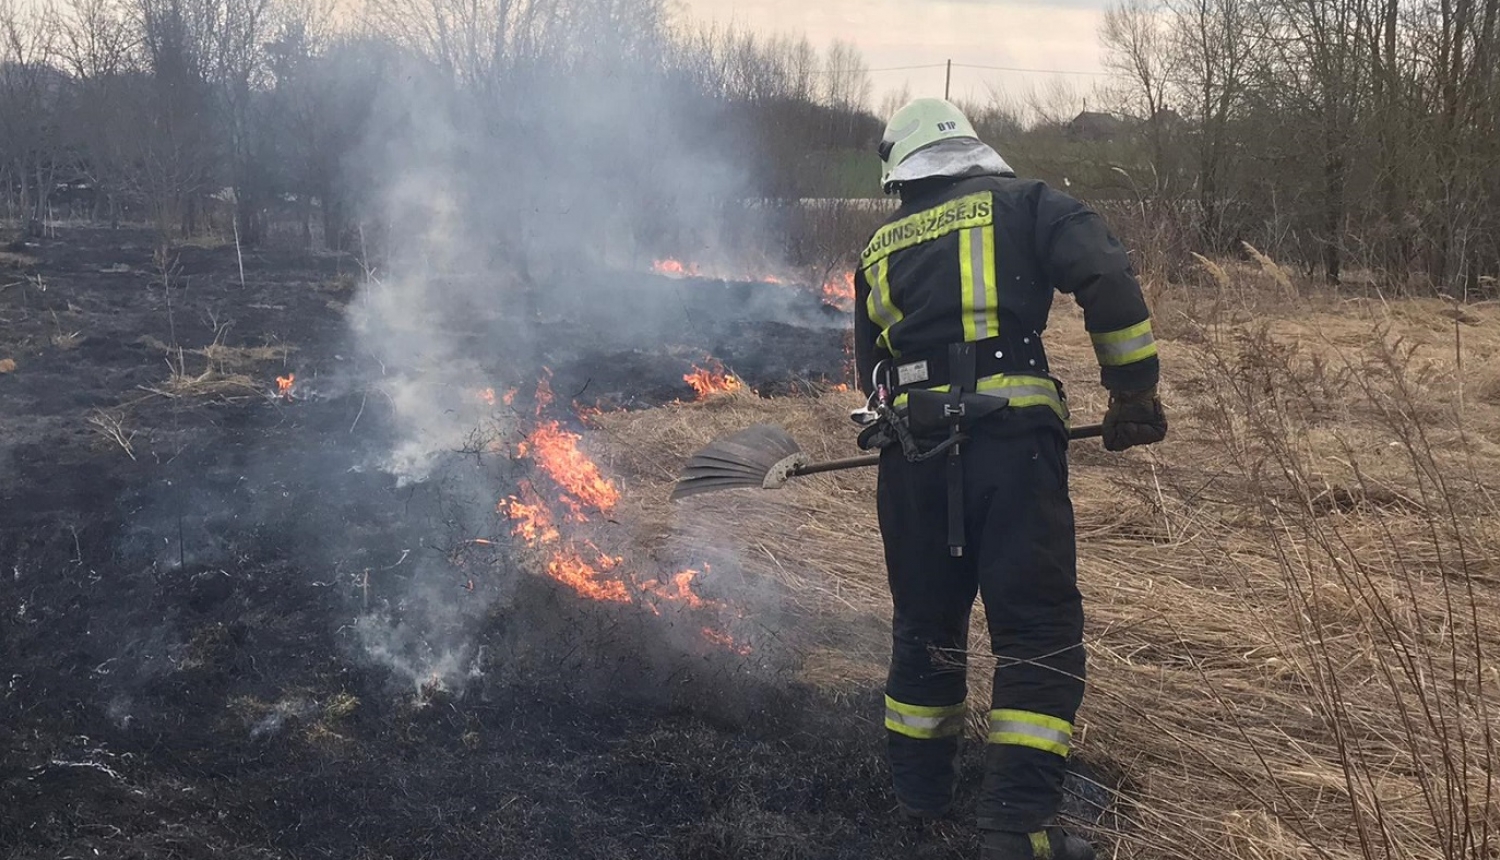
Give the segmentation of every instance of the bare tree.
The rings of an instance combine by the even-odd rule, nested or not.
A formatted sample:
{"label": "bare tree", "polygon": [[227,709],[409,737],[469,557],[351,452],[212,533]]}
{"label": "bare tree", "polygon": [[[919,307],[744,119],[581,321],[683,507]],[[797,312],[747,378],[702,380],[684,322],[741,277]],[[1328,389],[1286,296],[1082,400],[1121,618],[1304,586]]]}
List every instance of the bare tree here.
{"label": "bare tree", "polygon": [[[1170,42],[1170,70],[1190,117],[1196,124],[1196,181],[1204,245],[1211,250],[1222,250],[1229,238],[1224,222],[1225,194],[1223,173],[1234,142],[1229,129],[1247,84],[1252,44],[1250,11],[1254,0],[1167,0],[1173,21]],[[1160,135],[1162,115],[1153,112],[1152,125],[1155,134]]]}
{"label": "bare tree", "polygon": [[1105,64],[1124,84],[1124,102],[1128,109],[1133,108],[1142,114],[1149,139],[1157,192],[1170,173],[1167,162],[1165,131],[1163,124],[1173,57],[1168,48],[1167,24],[1165,16],[1145,0],[1122,0],[1106,10],[1099,36],[1105,48]]}
{"label": "bare tree", "polygon": [[54,185],[54,175],[62,157],[58,119],[63,77],[54,66],[57,31],[54,7],[46,4],[22,5],[12,0],[0,0],[0,154],[5,160],[4,170],[17,190],[13,205],[30,233],[39,234],[46,218],[48,199]]}
{"label": "bare tree", "polygon": [[221,22],[221,9],[211,0],[136,0],[133,12],[138,35],[139,62],[144,74],[126,96],[127,108],[136,118],[136,133],[124,137],[122,161],[129,165],[128,182],[148,204],[155,223],[164,240],[175,232],[194,233],[199,223],[201,199],[219,187],[217,169],[219,145],[214,132],[214,105],[211,79],[214,35]]}
{"label": "bare tree", "polygon": [[75,0],[61,20],[58,58],[70,76],[71,91],[66,136],[78,154],[76,170],[90,183],[93,193],[92,217],[97,220],[107,213],[111,225],[118,225],[126,165],[121,162],[125,136],[137,133],[123,108],[134,47],[124,7],[116,0]]}
{"label": "bare tree", "polygon": [[[826,57],[823,96],[824,102],[846,117],[866,110],[872,89],[868,68],[859,49],[850,42],[835,39],[830,46]],[[841,130],[847,136],[853,136],[854,126],[846,119]]]}

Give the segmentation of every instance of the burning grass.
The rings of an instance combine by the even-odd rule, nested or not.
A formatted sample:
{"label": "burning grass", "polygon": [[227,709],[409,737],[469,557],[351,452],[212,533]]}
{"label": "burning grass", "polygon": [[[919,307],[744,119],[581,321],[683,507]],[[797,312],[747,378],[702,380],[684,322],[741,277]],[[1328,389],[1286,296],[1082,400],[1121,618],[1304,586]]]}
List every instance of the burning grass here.
{"label": "burning grass", "polygon": [[[149,348],[162,350],[170,372],[163,384],[143,387],[149,393],[172,398],[213,398],[228,399],[264,395],[269,385],[260,380],[265,365],[271,363],[286,364],[296,345],[282,343],[257,346],[229,346],[222,341],[228,326],[218,328],[214,341],[205,347],[192,349],[170,345],[152,336],[143,336],[138,341]],[[274,393],[290,401],[295,390],[295,373],[276,377]],[[201,368],[197,361],[190,361],[189,356],[202,359]]]}
{"label": "burning grass", "polygon": [[[1090,689],[1080,720],[1078,756],[1121,777],[1112,828],[1095,834],[1124,857],[1386,858],[1493,858],[1500,829],[1493,713],[1500,705],[1500,533],[1500,416],[1489,377],[1469,374],[1500,359],[1500,309],[1471,305],[1460,323],[1441,301],[1378,302],[1317,296],[1299,298],[1263,262],[1223,270],[1219,287],[1192,296],[1156,290],[1172,432],[1168,444],[1118,455],[1076,442],[1071,468],[1080,539],[1080,577],[1089,613]],[[805,642],[804,676],[832,690],[881,684],[889,609],[873,502],[873,470],[801,479],[785,490],[709,494],[672,507],[665,500],[676,469],[692,451],[716,436],[762,420],[784,425],[820,458],[855,453],[845,411],[858,403],[854,394],[768,401],[745,392],[646,412],[601,414],[592,442],[630,488],[614,514],[642,543],[690,551],[745,578],[778,583]],[[1052,350],[1079,420],[1092,420],[1103,407],[1076,309],[1059,304]],[[975,674],[971,733],[976,739],[989,685]],[[976,617],[973,666],[991,666]]]}

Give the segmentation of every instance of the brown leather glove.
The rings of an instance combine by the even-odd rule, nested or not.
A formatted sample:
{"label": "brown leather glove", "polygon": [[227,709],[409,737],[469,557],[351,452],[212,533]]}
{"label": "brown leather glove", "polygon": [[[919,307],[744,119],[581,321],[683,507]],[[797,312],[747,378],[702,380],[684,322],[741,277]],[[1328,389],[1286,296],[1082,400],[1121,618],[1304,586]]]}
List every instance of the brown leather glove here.
{"label": "brown leather glove", "polygon": [[1144,390],[1111,392],[1109,404],[1102,423],[1102,435],[1104,446],[1108,451],[1121,451],[1134,446],[1150,444],[1161,441],[1167,433],[1167,421],[1163,407],[1157,395],[1157,390],[1155,386]]}

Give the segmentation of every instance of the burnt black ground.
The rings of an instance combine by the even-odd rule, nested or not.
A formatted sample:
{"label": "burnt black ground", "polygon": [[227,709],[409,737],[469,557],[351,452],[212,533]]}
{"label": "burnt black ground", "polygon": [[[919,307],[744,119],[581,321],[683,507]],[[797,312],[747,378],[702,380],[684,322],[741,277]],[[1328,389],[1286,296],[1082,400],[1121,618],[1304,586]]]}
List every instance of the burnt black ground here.
{"label": "burnt black ground", "polygon": [[[880,751],[879,690],[817,691],[785,680],[795,654],[735,656],[683,634],[695,621],[583,601],[544,579],[516,575],[511,551],[502,545],[482,557],[456,554],[454,505],[472,504],[442,479],[408,487],[359,464],[385,441],[382,406],[349,382],[375,370],[349,347],[343,317],[353,261],[272,250],[248,255],[242,290],[233,249],[179,248],[177,277],[164,289],[144,233],[73,230],[31,250],[35,265],[1,271],[0,356],[18,363],[0,382],[0,858],[235,858],[841,858],[974,856],[973,834],[963,826],[922,834],[896,824]],[[641,406],[692,395],[679,377],[702,353],[718,356],[762,390],[792,390],[841,373],[844,357],[836,312],[750,287],[633,276],[638,288],[679,295],[683,319],[641,321],[600,338],[599,324],[619,314],[592,304],[597,320],[546,304],[516,334],[536,343],[536,366],[497,370],[497,385],[529,383],[546,363],[561,397],[607,406]],[[489,594],[459,619],[479,647],[471,662],[482,672],[458,693],[424,690],[364,656],[353,619],[371,611],[421,626],[429,594],[461,594],[466,576]],[[158,341],[201,347],[227,319],[229,344],[295,343],[288,362],[255,369],[266,390],[225,397],[168,399],[144,394],[167,375]],[[128,415],[134,459],[86,423],[95,408]],[[291,370],[318,395],[288,402],[271,395],[272,376]],[[501,476],[525,464],[455,453],[448,474],[479,467]],[[595,352],[580,359],[548,345],[591,337]],[[977,760],[966,758],[965,794],[973,792]],[[405,645],[417,657],[428,644],[419,635]]]}

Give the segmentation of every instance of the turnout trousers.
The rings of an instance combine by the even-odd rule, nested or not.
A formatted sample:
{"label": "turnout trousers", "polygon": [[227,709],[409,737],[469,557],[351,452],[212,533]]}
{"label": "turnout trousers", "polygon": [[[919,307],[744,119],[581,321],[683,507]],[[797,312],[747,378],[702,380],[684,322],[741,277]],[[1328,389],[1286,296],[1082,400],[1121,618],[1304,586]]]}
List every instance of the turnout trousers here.
{"label": "turnout trousers", "polygon": [[1060,424],[1040,426],[1005,415],[975,428],[963,446],[966,547],[963,557],[951,557],[948,545],[946,456],[910,463],[897,445],[884,448],[879,465],[877,503],[893,607],[893,648],[886,690],[887,751],[897,800],[908,813],[939,815],[952,804],[957,778],[957,758],[966,715],[968,626],[976,593],[983,598],[991,647],[997,660],[986,737],[984,778],[976,811],[982,829],[1027,832],[1039,830],[1058,813],[1073,721],[1084,692],[1083,607],[1077,586],[1074,513],[1068,489],[1067,441]]}

